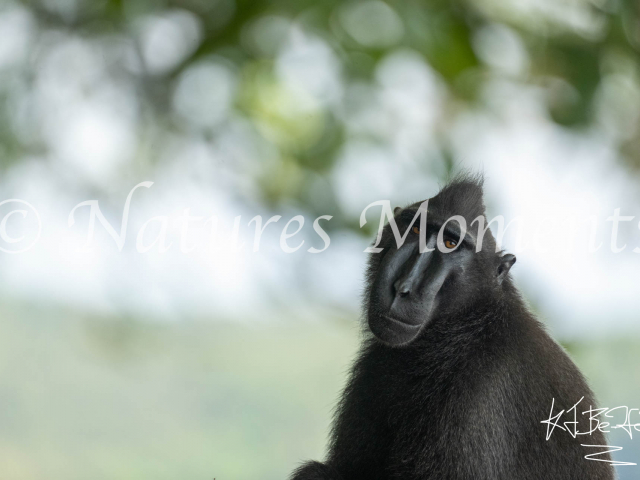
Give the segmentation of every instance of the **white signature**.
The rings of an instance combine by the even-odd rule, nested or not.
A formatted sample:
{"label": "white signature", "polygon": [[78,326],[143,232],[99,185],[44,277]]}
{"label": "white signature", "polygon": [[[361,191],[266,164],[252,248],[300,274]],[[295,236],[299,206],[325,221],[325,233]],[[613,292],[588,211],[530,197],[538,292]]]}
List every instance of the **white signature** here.
{"label": "white signature", "polygon": [[[640,409],[623,406],[611,408],[594,408],[590,406],[588,410],[583,411],[582,415],[589,415],[589,430],[583,432],[578,430],[578,406],[584,398],[584,396],[568,410],[561,410],[554,415],[554,409],[555,399],[552,400],[551,410],[548,419],[540,422],[547,425],[546,441],[548,441],[556,428],[565,431],[575,438],[579,435],[590,435],[597,430],[604,433],[609,433],[611,429],[624,429],[632,440],[634,430],[640,433],[640,423],[631,423],[631,417],[635,414],[640,422]],[[606,450],[585,455],[585,459],[610,463],[614,465],[637,465],[636,463],[615,461],[594,457],[605,454],[622,450],[623,447],[599,445],[580,444],[584,447],[597,448],[602,448]],[[621,423],[615,423],[604,420],[615,418],[612,413],[618,411],[624,414],[624,421]],[[574,419],[570,421],[560,422],[560,418],[565,413]]]}

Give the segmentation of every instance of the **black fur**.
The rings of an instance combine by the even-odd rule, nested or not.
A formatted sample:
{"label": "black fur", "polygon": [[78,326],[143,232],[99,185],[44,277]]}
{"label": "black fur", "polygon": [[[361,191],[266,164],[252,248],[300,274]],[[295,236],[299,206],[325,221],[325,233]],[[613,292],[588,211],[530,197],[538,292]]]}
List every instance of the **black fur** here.
{"label": "black fur", "polygon": [[[599,432],[574,438],[558,428],[547,442],[545,421],[555,398],[554,411],[568,410],[584,396],[578,412],[579,431],[589,431],[588,417],[580,413],[596,403],[584,378],[560,346],[552,340],[526,306],[508,274],[515,257],[508,262],[507,273],[498,281],[505,256],[495,250],[495,241],[488,230],[482,251],[478,252],[461,268],[453,267],[438,296],[437,309],[414,340],[401,346],[390,344],[368,334],[338,406],[332,431],[329,454],[325,463],[309,462],[294,472],[292,480],[516,480],[609,480],[615,478],[609,463],[586,460],[584,456],[595,451],[579,444],[606,445],[604,435]],[[484,212],[481,181],[464,176],[449,184],[429,202],[429,221],[457,214],[464,216],[469,223]],[[364,309],[366,319],[384,314],[386,307],[378,302],[375,285],[385,256],[399,252],[387,225],[383,237],[384,252],[371,255]],[[419,204],[414,204],[396,216],[400,227],[407,228]],[[597,458],[609,460],[608,454]]]}

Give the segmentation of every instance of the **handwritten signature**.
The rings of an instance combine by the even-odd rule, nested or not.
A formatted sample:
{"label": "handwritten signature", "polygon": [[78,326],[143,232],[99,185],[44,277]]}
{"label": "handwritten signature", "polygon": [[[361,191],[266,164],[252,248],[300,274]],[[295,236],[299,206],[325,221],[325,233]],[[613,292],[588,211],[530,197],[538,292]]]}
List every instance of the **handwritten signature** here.
{"label": "handwritten signature", "polygon": [[[550,413],[548,419],[540,422],[547,425],[546,441],[548,441],[556,428],[569,433],[574,439],[579,435],[590,435],[597,430],[604,433],[609,433],[611,429],[624,429],[632,440],[633,438],[633,431],[640,432],[640,423],[631,423],[632,414],[640,422],[640,409],[623,406],[611,408],[593,408],[591,405],[588,410],[583,410],[582,415],[589,415],[589,431],[578,431],[578,406],[584,398],[583,396],[579,401],[566,411],[564,409],[554,414],[555,399],[552,399],[552,403]],[[600,461],[622,466],[627,465],[637,465],[636,463],[615,461],[595,457],[622,450],[623,447],[599,445],[580,444],[584,447],[597,448],[602,448],[606,450],[585,455],[586,460]],[[614,419],[612,413],[617,411],[624,414],[624,421],[621,423],[614,423],[604,419]],[[560,422],[560,418],[565,414],[569,415],[574,420],[568,421]]]}

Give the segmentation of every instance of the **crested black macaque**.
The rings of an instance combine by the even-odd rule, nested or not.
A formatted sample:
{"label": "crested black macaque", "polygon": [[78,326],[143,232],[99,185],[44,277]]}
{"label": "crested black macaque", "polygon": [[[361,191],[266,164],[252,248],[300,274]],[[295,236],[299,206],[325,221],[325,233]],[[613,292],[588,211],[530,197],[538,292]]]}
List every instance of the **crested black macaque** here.
{"label": "crested black macaque", "polygon": [[[591,434],[575,435],[594,428],[583,412],[595,406],[593,395],[579,370],[528,309],[508,273],[516,260],[513,255],[496,252],[496,241],[486,225],[481,179],[468,176],[455,179],[428,201],[425,223],[415,218],[420,202],[394,212],[399,232],[408,234],[400,248],[388,224],[384,228],[379,246],[384,250],[370,255],[363,309],[370,332],[352,369],[351,376],[338,405],[326,462],[307,462],[294,472],[291,480],[607,480],[615,478],[604,436],[597,428]],[[553,401],[553,415],[565,410],[547,441],[547,429]],[[449,220],[454,215],[461,215],[465,221]],[[460,226],[466,222],[467,232]]]}

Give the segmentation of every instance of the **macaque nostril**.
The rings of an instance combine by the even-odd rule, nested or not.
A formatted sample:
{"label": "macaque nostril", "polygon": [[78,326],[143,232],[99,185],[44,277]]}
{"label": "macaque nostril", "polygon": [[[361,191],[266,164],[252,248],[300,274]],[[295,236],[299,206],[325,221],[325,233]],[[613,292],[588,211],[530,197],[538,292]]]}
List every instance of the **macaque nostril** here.
{"label": "macaque nostril", "polygon": [[411,290],[410,285],[407,281],[399,283],[397,281],[395,285],[394,284],[396,295],[402,297],[406,297],[410,294]]}

